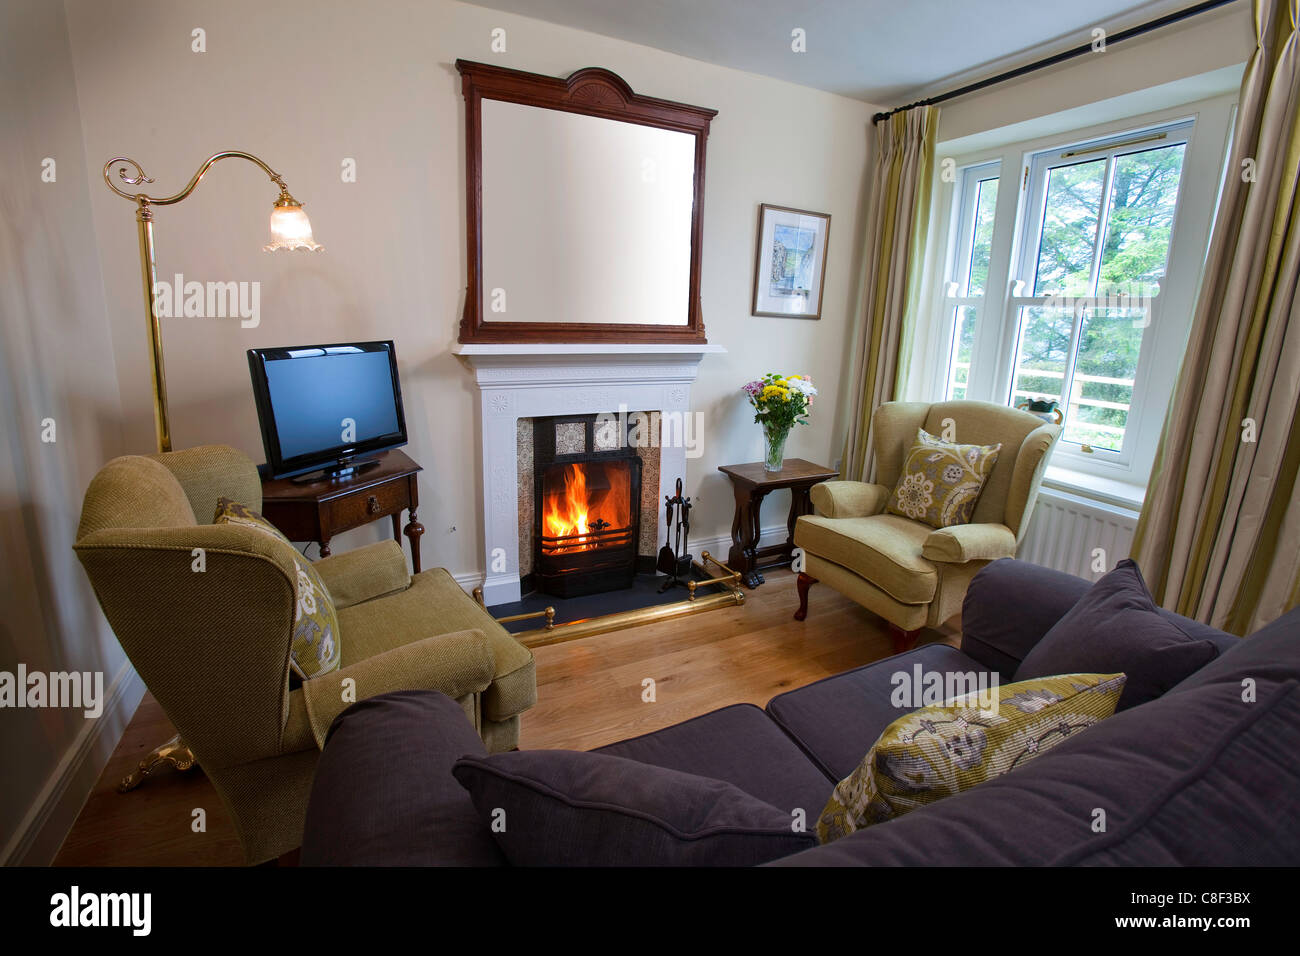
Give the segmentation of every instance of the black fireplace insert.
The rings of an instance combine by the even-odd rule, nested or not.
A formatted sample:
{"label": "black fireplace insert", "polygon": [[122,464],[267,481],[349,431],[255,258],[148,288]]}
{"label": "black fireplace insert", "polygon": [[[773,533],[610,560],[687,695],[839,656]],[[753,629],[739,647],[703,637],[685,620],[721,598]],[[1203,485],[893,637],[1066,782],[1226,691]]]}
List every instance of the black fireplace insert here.
{"label": "black fireplace insert", "polygon": [[540,591],[560,597],[572,597],[633,586],[639,542],[642,461],[628,440],[628,422],[611,416],[575,415],[539,418],[534,421],[534,459],[535,481],[533,586]]}

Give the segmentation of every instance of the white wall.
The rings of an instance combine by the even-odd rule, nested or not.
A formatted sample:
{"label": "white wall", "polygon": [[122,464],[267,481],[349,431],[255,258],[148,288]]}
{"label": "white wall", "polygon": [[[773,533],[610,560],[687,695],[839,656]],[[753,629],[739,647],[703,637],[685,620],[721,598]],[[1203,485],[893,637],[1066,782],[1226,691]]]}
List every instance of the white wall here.
{"label": "white wall", "polygon": [[[1104,51],[1092,53],[942,105],[938,140],[940,144],[1146,90],[1244,63],[1254,48],[1252,3],[1238,2],[1143,36],[1108,46]],[[1010,130],[1004,143],[1051,132],[1041,122],[1030,130]],[[1206,98],[1223,90],[1188,86],[1183,103]],[[1157,109],[1168,103],[1133,103],[1130,116]],[[1072,129],[1102,121],[1099,117],[1074,118]]]}
{"label": "white wall", "polygon": [[[759,459],[762,440],[738,389],[766,370],[810,374],[823,383],[838,380],[846,352],[872,105],[525,18],[452,2],[237,2],[222,3],[68,0],[70,32],[90,168],[123,153],[141,162],[161,194],[178,190],[206,156],[225,147],[253,151],[282,173],[309,213],[324,254],[260,254],[273,189],[255,167],[235,159],[218,165],[185,203],[156,211],[159,276],[262,281],[261,327],[243,331],[234,319],[163,320],[175,445],[227,442],[263,458],[244,354],[250,347],[389,337],[397,340],[413,457],[425,466],[421,484],[424,561],[463,574],[484,568],[475,448],[476,402],[469,372],[447,351],[455,343],[465,289],[464,118],[455,58],[477,59],[560,77],[592,64],[618,72],[637,92],[718,109],[708,144],[702,298],[708,339],[729,349],[702,366],[695,407],[705,414],[705,455],[690,464],[688,493],[696,496],[694,537],[729,534],[733,497],[717,465]],[[818,322],[749,316],[757,205],[762,201],[833,213],[824,317]],[[92,181],[91,198],[116,352],[127,447],[148,452],[153,439],[132,205]],[[840,453],[833,398],[790,441],[787,454],[831,463]],[[337,540],[341,549],[383,534],[377,525]],[[348,156],[357,160],[358,182],[341,183],[339,164]],[[505,27],[508,53],[491,52],[491,30]],[[191,53],[191,30],[205,29],[207,53]],[[779,524],[783,503],[773,498],[766,520]]]}
{"label": "white wall", "polygon": [[[0,710],[0,863],[49,861],[121,733],[121,720],[135,709],[140,687],[97,606],[87,580],[72,552],[83,490],[99,465],[120,452],[121,438],[117,382],[92,222],[73,68],[62,5],[35,0],[10,0],[0,7],[0,165],[6,180],[0,199],[0,421],[4,453],[0,459],[0,668],[12,675],[20,662],[31,671],[98,671],[119,697],[100,720],[86,719],[81,710]],[[44,419],[54,419],[54,442],[42,441]],[[52,183],[41,180],[45,159],[54,160]]]}

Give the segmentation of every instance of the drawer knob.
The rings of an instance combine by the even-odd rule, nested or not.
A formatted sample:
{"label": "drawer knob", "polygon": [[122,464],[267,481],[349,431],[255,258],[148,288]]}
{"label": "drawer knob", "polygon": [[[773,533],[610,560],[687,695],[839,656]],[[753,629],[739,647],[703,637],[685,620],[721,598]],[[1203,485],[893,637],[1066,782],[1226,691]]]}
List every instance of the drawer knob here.
{"label": "drawer knob", "polygon": [[367,497],[367,513],[374,514],[380,510],[380,506],[377,497],[373,495]]}

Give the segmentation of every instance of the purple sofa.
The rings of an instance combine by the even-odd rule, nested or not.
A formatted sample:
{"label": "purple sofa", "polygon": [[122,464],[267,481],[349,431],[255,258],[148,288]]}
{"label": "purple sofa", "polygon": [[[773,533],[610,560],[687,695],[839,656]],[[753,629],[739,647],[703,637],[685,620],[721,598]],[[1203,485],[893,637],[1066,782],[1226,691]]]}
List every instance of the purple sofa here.
{"label": "purple sofa", "polygon": [[[1294,865],[1300,862],[1300,614],[1298,609],[1243,640],[1161,610],[1191,637],[1212,641],[1220,655],[1160,697],[1116,714],[1011,773],[892,821],[775,861],[772,865]],[[886,726],[903,712],[890,703],[891,675],[919,663],[927,671],[993,672],[1006,684],[1031,649],[1092,585],[1081,579],[1010,559],[991,563],[974,578],[964,603],[961,649],[933,643],[778,696],[765,708],[733,705],[658,731],[601,748],[599,752],[728,782],[775,807],[802,807],[813,822],[836,782],[850,773]],[[335,721],[321,757],[309,803],[301,858],[304,865],[502,865],[506,862],[483,819],[450,770],[459,757],[484,751],[459,706],[439,693],[403,692],[360,701]],[[1098,809],[1105,812],[1105,831],[1095,830]]]}

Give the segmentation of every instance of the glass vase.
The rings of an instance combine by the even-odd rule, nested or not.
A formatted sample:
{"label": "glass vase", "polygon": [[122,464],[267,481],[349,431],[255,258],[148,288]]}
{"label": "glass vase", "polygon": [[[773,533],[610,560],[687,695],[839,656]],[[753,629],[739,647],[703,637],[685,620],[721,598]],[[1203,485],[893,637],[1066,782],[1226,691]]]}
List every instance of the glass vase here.
{"label": "glass vase", "polygon": [[763,429],[764,439],[764,470],[768,472],[778,472],[783,470],[785,445],[790,429],[764,425]]}

